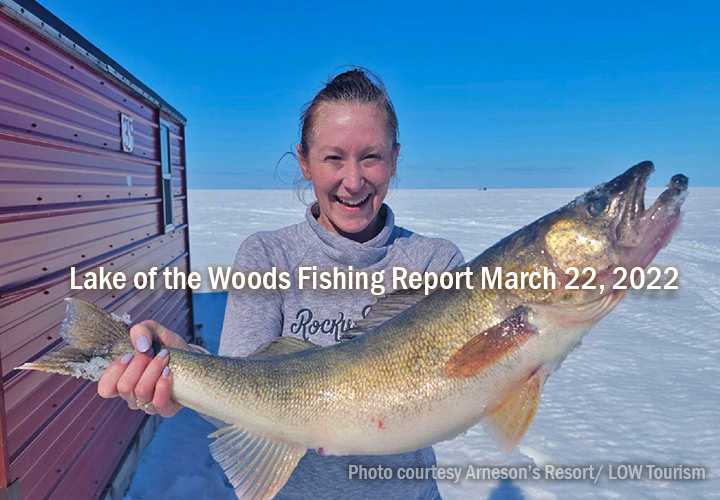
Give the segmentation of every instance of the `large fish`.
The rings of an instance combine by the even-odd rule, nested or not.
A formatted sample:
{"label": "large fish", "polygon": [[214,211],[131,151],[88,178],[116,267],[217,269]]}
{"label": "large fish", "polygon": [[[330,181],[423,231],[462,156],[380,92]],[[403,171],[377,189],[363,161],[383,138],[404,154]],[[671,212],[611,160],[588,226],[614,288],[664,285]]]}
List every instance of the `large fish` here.
{"label": "large fish", "polygon": [[[219,357],[171,349],[169,362],[174,378],[172,398],[183,405],[231,424],[212,435],[211,451],[225,471],[240,499],[271,499],[282,487],[307,449],[333,455],[379,455],[406,452],[449,439],[481,421],[503,451],[510,452],[522,438],[535,415],[545,381],[594,324],[611,311],[626,291],[613,288],[621,275],[613,270],[647,266],[670,238],[679,223],[681,205],[687,194],[687,177],[677,174],[650,208],[644,206],[645,185],[654,165],[645,161],[498,242],[468,264],[473,272],[473,288],[438,290],[426,297],[405,291],[392,294],[377,304],[364,326],[368,333],[324,349],[296,339],[278,339],[251,359]],[[134,352],[128,336],[128,326],[90,304],[70,298],[61,333],[68,345],[20,368],[51,371],[97,380],[109,364],[123,354]],[[498,266],[503,273],[553,270],[559,282],[555,289],[481,289],[482,267],[492,275]],[[564,272],[570,267],[595,270],[594,289],[564,289],[572,276]],[[582,286],[589,273],[575,283]]]}

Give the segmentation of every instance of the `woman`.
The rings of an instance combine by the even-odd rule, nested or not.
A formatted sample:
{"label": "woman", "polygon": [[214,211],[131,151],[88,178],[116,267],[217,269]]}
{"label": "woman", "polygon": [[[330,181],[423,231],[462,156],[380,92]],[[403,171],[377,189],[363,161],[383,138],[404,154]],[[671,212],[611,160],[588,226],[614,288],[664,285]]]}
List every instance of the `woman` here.
{"label": "woman", "polygon": [[[382,83],[375,83],[360,69],[339,74],[319,92],[302,115],[301,140],[296,152],[303,177],[312,183],[316,201],[308,207],[305,222],[274,231],[253,234],[240,246],[235,263],[235,270],[244,272],[276,270],[290,272],[294,284],[287,290],[242,290],[229,293],[219,355],[246,356],[268,341],[279,336],[292,336],[323,345],[333,345],[358,320],[376,300],[369,290],[321,291],[297,285],[297,268],[317,266],[317,270],[350,269],[371,272],[382,270],[390,277],[393,267],[403,267],[411,271],[442,271],[460,266],[464,259],[456,246],[446,240],[423,237],[394,225],[394,213],[383,202],[395,173],[400,146],[397,140],[397,116]],[[348,479],[349,464],[371,467],[431,467],[436,463],[431,447],[416,452],[387,456],[359,456],[325,457],[310,450],[301,461],[276,499],[329,498],[366,498],[382,494],[394,499],[438,499],[439,495],[435,481],[386,480],[366,481]],[[104,397],[122,396],[131,408],[142,407],[148,413],[170,417],[181,407],[170,399],[172,376],[167,366],[167,351],[163,350],[155,356],[128,356],[112,363],[99,383],[99,394]],[[189,348],[181,338],[151,320],[132,327],[131,335],[138,352],[149,352],[152,336],[171,347]]]}

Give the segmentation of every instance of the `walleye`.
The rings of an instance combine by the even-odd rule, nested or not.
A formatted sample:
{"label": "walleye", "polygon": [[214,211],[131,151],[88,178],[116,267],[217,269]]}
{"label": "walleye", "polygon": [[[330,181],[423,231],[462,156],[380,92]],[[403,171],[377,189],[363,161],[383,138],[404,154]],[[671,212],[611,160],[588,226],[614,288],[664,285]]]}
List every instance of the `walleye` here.
{"label": "walleye", "polygon": [[[279,339],[249,358],[226,358],[170,349],[170,366],[174,375],[173,400],[230,424],[214,434],[211,449],[241,499],[272,499],[283,486],[307,449],[333,455],[379,455],[406,452],[449,439],[481,421],[504,452],[513,451],[533,420],[546,380],[595,323],[615,307],[626,291],[612,289],[619,275],[612,272],[617,268],[646,267],[669,240],[679,223],[681,206],[687,194],[687,177],[677,174],[651,207],[644,208],[645,183],[654,169],[651,162],[643,162],[498,242],[468,264],[478,280],[484,267],[519,273],[553,270],[561,286],[550,289],[483,289],[479,286],[436,290],[427,297],[415,291],[399,291],[379,300],[359,329],[367,333],[325,349],[290,337]],[[134,352],[126,324],[88,303],[70,298],[61,333],[67,345],[19,368],[49,371],[97,380],[109,364],[123,354]],[[597,289],[565,289],[572,277],[564,272],[571,267],[595,270]]]}

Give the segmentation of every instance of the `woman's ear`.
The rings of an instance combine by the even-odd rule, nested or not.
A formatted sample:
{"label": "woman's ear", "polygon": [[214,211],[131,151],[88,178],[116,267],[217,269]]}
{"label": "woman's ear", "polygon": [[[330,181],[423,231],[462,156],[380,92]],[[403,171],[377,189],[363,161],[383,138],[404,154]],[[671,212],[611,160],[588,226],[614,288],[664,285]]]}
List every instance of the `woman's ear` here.
{"label": "woman's ear", "polygon": [[302,147],[299,143],[296,147],[298,160],[305,180],[310,181],[312,178],[309,166],[306,157],[303,153]]}
{"label": "woman's ear", "polygon": [[393,160],[392,164],[391,177],[394,177],[396,173],[397,162],[398,160],[400,148],[401,144],[397,143],[393,153]]}

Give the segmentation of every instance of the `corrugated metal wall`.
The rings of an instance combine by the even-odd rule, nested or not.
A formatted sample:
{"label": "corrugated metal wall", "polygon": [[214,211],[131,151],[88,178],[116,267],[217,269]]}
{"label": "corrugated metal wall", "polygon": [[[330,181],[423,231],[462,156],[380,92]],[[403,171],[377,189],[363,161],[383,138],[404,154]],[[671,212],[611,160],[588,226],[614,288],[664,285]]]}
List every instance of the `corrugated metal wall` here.
{"label": "corrugated metal wall", "polygon": [[[121,400],[103,400],[96,395],[96,385],[81,380],[35,372],[12,372],[13,368],[59,346],[58,329],[64,314],[64,298],[72,295],[119,313],[129,313],[134,320],[152,318],[189,337],[193,328],[190,292],[165,290],[79,291],[70,289],[70,267],[74,265],[79,273],[99,268],[123,271],[128,277],[154,266],[175,266],[187,272],[189,266],[183,125],[36,35],[0,13],[0,357],[3,385],[0,419],[3,461],[0,465],[0,482],[9,483],[19,479],[22,500],[93,498],[99,496],[145,414],[129,411]],[[175,231],[164,235],[160,181],[159,118],[170,122]],[[135,147],[132,154],[120,152],[120,112],[134,117]]]}

